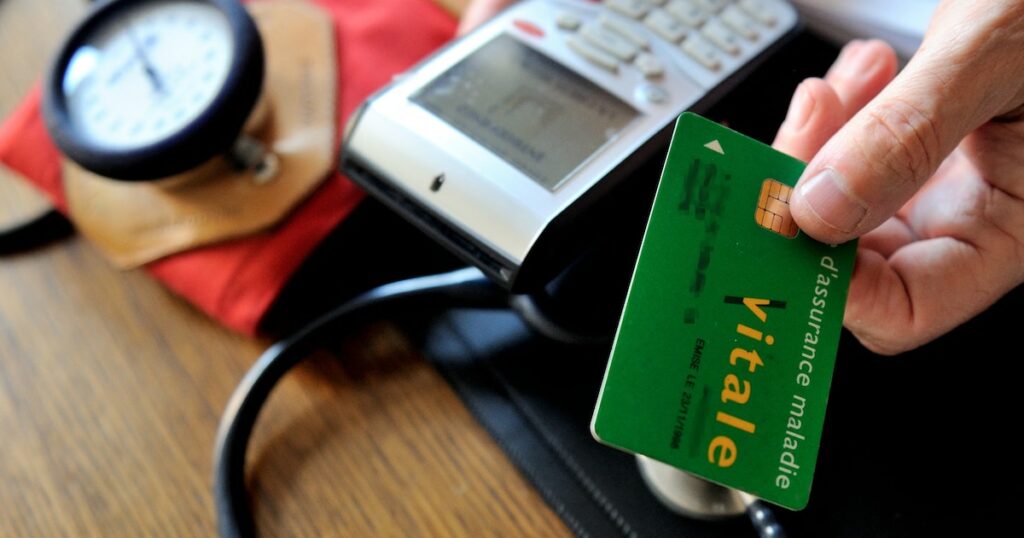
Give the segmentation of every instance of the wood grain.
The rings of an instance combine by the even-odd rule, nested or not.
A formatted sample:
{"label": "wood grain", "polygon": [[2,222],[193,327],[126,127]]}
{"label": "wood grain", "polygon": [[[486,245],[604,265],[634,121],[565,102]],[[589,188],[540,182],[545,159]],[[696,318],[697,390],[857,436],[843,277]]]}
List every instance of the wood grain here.
{"label": "wood grain", "polygon": [[[269,342],[231,334],[164,289],[142,271],[117,272],[79,237],[38,251],[0,260],[0,525],[0,536],[208,536],[216,533],[211,496],[211,453],[216,425],[228,397],[243,373]],[[258,424],[249,455],[258,529],[266,536],[566,536],[569,532],[511,465],[437,373],[422,360],[393,325],[379,324],[340,344],[342,359],[322,352],[286,378],[272,396]],[[0,0],[0,115],[6,115],[35,80],[63,34],[85,7],[76,0]],[[0,227],[35,212],[46,203],[4,171],[0,173]]]}

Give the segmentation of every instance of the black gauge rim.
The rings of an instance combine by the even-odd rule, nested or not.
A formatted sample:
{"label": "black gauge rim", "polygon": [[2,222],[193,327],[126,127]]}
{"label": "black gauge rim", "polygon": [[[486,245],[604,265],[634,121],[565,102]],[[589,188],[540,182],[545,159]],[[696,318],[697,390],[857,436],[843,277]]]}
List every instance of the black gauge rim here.
{"label": "black gauge rim", "polygon": [[96,144],[77,129],[69,114],[63,90],[63,76],[73,54],[81,43],[112,16],[152,0],[111,0],[97,5],[65,41],[50,69],[43,90],[43,114],[48,132],[60,150],[69,158],[84,168],[102,176],[125,181],[144,181],[160,179],[182,173],[228,151],[238,137],[261,94],[264,76],[264,51],[262,41],[252,19],[237,0],[187,0],[214,6],[226,16],[233,41],[233,55],[224,84],[205,110],[179,131],[155,143],[130,149],[114,149]]}

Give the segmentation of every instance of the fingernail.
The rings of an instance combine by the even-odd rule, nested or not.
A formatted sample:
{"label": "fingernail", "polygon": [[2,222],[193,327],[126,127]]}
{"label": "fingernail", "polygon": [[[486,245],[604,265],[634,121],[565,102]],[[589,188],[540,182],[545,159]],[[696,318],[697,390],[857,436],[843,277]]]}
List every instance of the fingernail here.
{"label": "fingernail", "polygon": [[850,41],[842,48],[838,57],[835,63],[840,63],[844,58],[848,56],[854,51],[859,48],[863,45],[864,41],[859,39],[855,39]]}
{"label": "fingernail", "polygon": [[862,42],[855,45],[850,45],[850,51],[844,53],[837,63],[837,71],[841,74],[847,77],[854,77],[862,75],[872,66],[872,56],[866,53],[867,49]]}
{"label": "fingernail", "polygon": [[853,40],[848,43],[841,49],[840,53],[830,66],[829,71],[833,71],[838,70],[841,65],[850,57],[852,53],[860,48],[863,42],[860,40]]}
{"label": "fingernail", "polygon": [[788,127],[794,130],[800,130],[808,121],[815,107],[815,102],[802,82],[796,89],[784,122]]}
{"label": "fingernail", "polygon": [[866,215],[867,209],[865,204],[850,193],[843,178],[833,169],[826,168],[800,186],[800,193],[813,213],[825,224],[841,232],[849,233],[855,230]]}

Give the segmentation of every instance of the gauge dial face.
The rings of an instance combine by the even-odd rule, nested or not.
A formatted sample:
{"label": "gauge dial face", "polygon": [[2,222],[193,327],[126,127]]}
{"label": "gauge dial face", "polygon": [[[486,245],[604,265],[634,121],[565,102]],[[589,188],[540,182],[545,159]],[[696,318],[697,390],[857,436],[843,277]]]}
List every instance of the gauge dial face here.
{"label": "gauge dial face", "polygon": [[193,1],[153,0],[119,12],[91,32],[73,54],[64,73],[62,85],[69,117],[75,129],[97,146],[120,150],[142,147],[164,140],[180,131],[208,108],[223,86],[230,68],[233,51],[232,33],[226,18],[215,6]]}

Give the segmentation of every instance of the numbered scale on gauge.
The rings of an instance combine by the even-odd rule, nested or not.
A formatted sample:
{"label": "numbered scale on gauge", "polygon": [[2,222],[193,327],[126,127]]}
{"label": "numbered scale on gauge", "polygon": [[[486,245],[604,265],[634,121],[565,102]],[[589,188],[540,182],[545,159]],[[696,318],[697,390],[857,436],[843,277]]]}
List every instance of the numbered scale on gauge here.
{"label": "numbered scale on gauge", "polygon": [[155,142],[178,130],[201,113],[215,96],[227,76],[232,50],[226,22],[213,8],[202,4],[182,3],[178,4],[143,6],[120,26],[113,25],[92,36],[73,56],[64,80],[64,89],[73,121],[98,143],[119,147],[141,146]]}
{"label": "numbered scale on gauge", "polygon": [[101,5],[72,33],[55,62],[45,89],[44,106],[48,129],[62,152],[81,166],[103,176],[126,180],[158,179],[179,174],[204,163],[216,155],[237,152],[240,139],[250,149],[253,142],[240,134],[257,107],[263,80],[264,63],[263,48],[251,18],[237,2],[222,0],[118,0]]}

